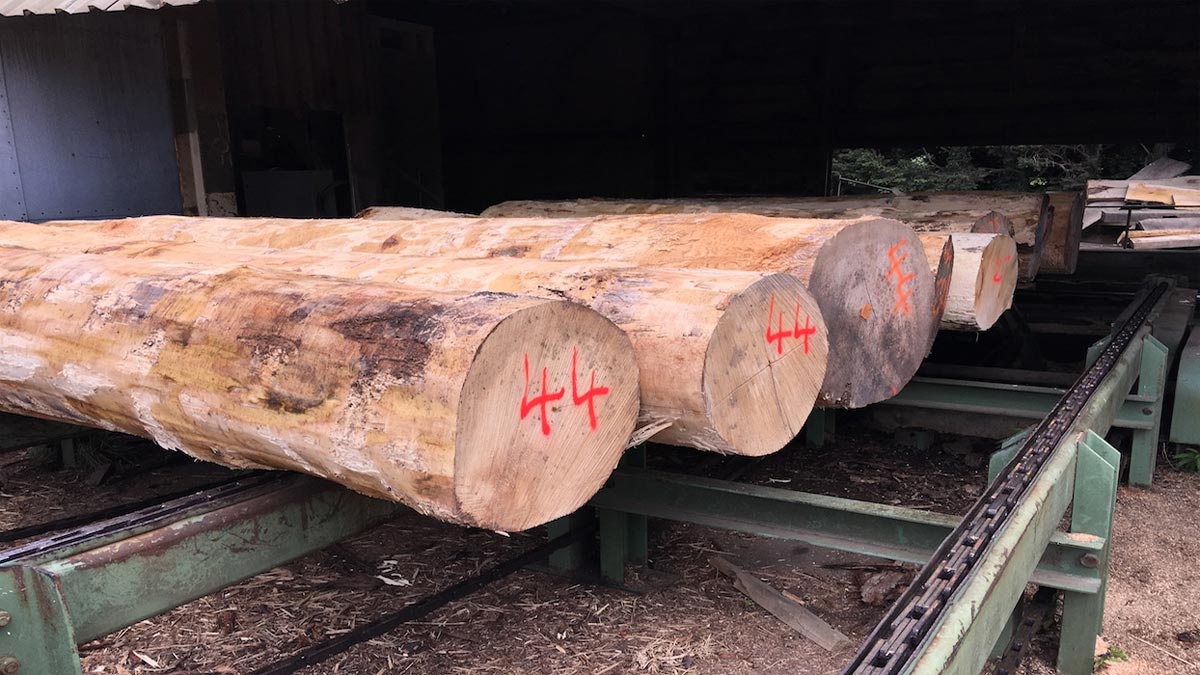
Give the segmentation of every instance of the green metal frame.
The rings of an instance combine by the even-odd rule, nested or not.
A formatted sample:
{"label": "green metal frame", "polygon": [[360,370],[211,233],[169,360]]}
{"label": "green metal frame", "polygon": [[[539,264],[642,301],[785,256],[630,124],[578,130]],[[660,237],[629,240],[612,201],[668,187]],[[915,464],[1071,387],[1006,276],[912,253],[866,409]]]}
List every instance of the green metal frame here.
{"label": "green metal frame", "polygon": [[[1117,470],[1111,448],[1102,442],[1101,434],[1107,432],[1135,381],[1143,375],[1145,359],[1157,351],[1146,327],[1132,343],[1093,395],[1087,407],[1051,455],[1013,515],[999,531],[962,586],[907,670],[911,673],[979,673],[1000,636],[1067,507],[1077,503],[1082,512],[1072,524],[1077,536],[1094,536],[1101,549],[1085,559],[1100,575],[1101,586],[1083,600],[1078,594],[1067,596],[1074,609],[1063,617],[1062,638],[1067,648],[1059,656],[1058,671],[1070,675],[1092,672],[1091,651],[1085,667],[1077,656],[1080,644],[1093,644],[1102,620],[1103,593],[1107,578],[1107,557],[1116,490]],[[1003,452],[1012,452],[1017,444],[1012,442]]]}
{"label": "green metal frame", "polygon": [[[881,404],[1035,420],[1043,418],[1064,393],[1064,389],[1055,388],[932,378],[914,378],[897,396]],[[1168,349],[1153,336],[1147,335],[1142,353],[1137,391],[1127,395],[1117,411],[1111,426],[1133,430],[1130,466],[1130,485],[1147,486],[1152,483],[1165,396],[1168,356]],[[1096,353],[1105,342],[1101,340],[1089,352]]]}
{"label": "green metal frame", "polygon": [[[1011,627],[1012,614],[1028,582],[1064,592],[1059,672],[1078,675],[1091,672],[1092,647],[1102,619],[1120,456],[1101,436],[1118,423],[1156,439],[1167,350],[1144,328],[1093,396],[1090,403],[1040,473],[1029,494],[985,554],[909,672],[977,673]],[[623,580],[632,536],[644,539],[644,528],[634,535],[625,524],[632,515],[661,518],[770,537],[803,541],[811,545],[913,563],[924,563],[959,521],[955,516],[779,489],[623,467],[590,502],[601,513],[600,554],[602,577],[617,584]],[[1004,441],[989,463],[993,477],[1018,449],[1028,429]],[[1057,399],[1045,401],[1050,392],[1016,388],[1038,405],[1018,409],[1037,410],[1044,401],[1046,409],[1031,417],[1043,417]],[[1136,441],[1133,464],[1153,473],[1153,444],[1148,444],[1149,465]],[[1069,506],[1073,506],[1070,532],[1054,531]],[[1136,381],[1139,391],[1129,395]]]}
{"label": "green metal frame", "polygon": [[[912,563],[924,563],[959,521],[958,517],[926,511],[753,485],[639,469],[620,469],[590,503],[602,512],[623,512],[782,539],[803,541],[811,545]],[[1034,582],[1059,589],[1095,594],[1103,583],[1096,570],[1080,562],[1102,550],[1102,542],[1093,537],[1062,533],[1053,537],[1033,575]],[[602,522],[600,539],[602,575],[613,582],[622,582],[626,561],[620,553],[627,549],[628,536],[616,528],[605,530]]]}
{"label": "green metal frame", "polygon": [[819,408],[812,411],[806,421],[803,429],[807,446],[817,448],[823,447],[833,442],[836,431],[836,411],[832,409],[823,409]]}
{"label": "green metal frame", "polygon": [[366,497],[322,481],[298,476],[242,493],[237,499],[196,506],[172,517],[170,521],[100,536],[50,554],[0,566],[0,611],[7,613],[7,624],[0,628],[0,664],[15,664],[21,673],[81,674],[76,646],[155,615],[381,523],[400,509],[396,504]]}
{"label": "green metal frame", "polygon": [[1169,437],[1170,442],[1200,447],[1200,328],[1194,326],[1185,346],[1181,349],[1174,393],[1174,404]]}

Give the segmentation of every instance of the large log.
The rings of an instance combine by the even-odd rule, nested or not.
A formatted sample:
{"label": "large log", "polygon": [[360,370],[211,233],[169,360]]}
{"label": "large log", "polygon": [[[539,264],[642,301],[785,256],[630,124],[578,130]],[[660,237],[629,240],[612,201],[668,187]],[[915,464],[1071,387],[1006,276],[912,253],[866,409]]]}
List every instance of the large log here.
{"label": "large log", "polygon": [[989,329],[1011,305],[1018,276],[1016,245],[1012,238],[1003,234],[958,233],[952,234],[926,234],[919,235],[928,252],[949,245],[953,250],[953,267],[944,311],[941,316],[939,326],[942,330],[965,331],[980,331]]}
{"label": "large log", "polygon": [[66,227],[0,223],[0,245],[101,252],[105,255],[175,262],[209,261],[210,270],[248,265],[399,285],[408,288],[464,292],[485,291],[563,298],[586,305],[604,315],[630,336],[639,366],[642,410],[639,429],[657,431],[653,441],[727,453],[761,456],[780,449],[797,434],[814,405],[826,368],[829,336],[815,300],[794,275],[731,271],[638,268],[634,266],[505,258],[465,260],[302,250],[265,250],[245,247],[116,240],[99,225],[82,222]]}
{"label": "large log", "polygon": [[933,300],[933,278],[916,234],[902,223],[885,219],[835,220],[767,218],[744,214],[683,214],[675,215],[565,219],[439,219],[419,221],[239,219],[192,219],[166,216],[99,223],[104,232],[164,241],[193,241],[274,248],[301,248],[399,254],[408,256],[517,257],[633,264],[651,267],[681,267],[792,273],[803,281],[817,301],[830,334],[829,363],[817,405],[858,408],[891,397],[912,377],[926,354],[934,326],[928,317]]}
{"label": "large log", "polygon": [[986,232],[984,224],[989,216],[1000,214],[1007,219],[1020,252],[1020,279],[1028,281],[1036,276],[1040,263],[1044,234],[1052,216],[1047,195],[1039,193],[971,191],[824,197],[744,197],[631,200],[598,198],[554,201],[509,201],[489,207],[481,214],[486,217],[575,217],[587,215],[609,215],[736,212],[787,218],[828,218],[837,219],[876,217],[900,220],[918,232]]}
{"label": "large log", "polygon": [[394,287],[235,266],[213,272],[206,265],[4,248],[0,256],[0,410],[151,437],[162,446],[225,465],[289,469],[326,477],[370,495],[397,500],[442,520],[505,531],[524,530],[576,510],[601,486],[622,454],[638,416],[637,369],[627,336],[597,313],[573,303],[497,293],[455,294],[405,291]]}
{"label": "large log", "polygon": [[1076,268],[1080,241],[1082,234],[1085,201],[1082,193],[1077,191],[1047,193],[1052,212],[1041,252],[1040,271],[1053,274],[1073,274]]}

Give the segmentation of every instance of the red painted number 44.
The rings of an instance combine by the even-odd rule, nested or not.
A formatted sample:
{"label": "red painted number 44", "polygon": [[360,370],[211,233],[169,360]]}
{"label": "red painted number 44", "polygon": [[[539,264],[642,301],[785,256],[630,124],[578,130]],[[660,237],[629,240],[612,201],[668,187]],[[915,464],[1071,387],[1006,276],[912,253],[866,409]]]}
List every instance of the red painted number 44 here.
{"label": "red painted number 44", "polygon": [[799,324],[800,302],[795,303],[791,329],[785,330],[783,311],[779,312],[777,320],[777,327],[773,333],[772,326],[776,321],[775,306],[775,297],[773,293],[770,300],[768,320],[766,330],[766,343],[775,345],[779,356],[784,353],[784,339],[790,337],[803,340],[803,353],[808,354],[810,350],[810,336],[815,334],[816,328],[811,325],[810,316],[806,314],[803,328]]}
{"label": "red painted number 44", "polygon": [[[553,434],[549,416],[549,404],[564,399],[566,392],[564,386],[555,391],[549,391],[549,375],[547,366],[541,369],[541,390],[534,397],[530,399],[530,367],[528,354],[524,355],[524,390],[520,405],[520,419],[524,420],[535,410],[539,411],[541,433],[546,436]],[[594,369],[590,371],[588,388],[581,393],[578,374],[578,348],[573,348],[571,367],[571,405],[576,408],[586,405],[590,429],[595,430],[599,427],[595,406],[595,398],[610,394],[610,389],[605,386],[596,386],[596,374]]]}

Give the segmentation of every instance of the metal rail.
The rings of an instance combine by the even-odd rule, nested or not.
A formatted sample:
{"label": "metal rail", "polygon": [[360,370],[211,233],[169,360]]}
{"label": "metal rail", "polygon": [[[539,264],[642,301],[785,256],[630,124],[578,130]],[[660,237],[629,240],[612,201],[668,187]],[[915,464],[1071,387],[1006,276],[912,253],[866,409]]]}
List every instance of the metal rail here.
{"label": "metal rail", "polygon": [[324,661],[357,645],[385,634],[406,623],[421,618],[454,601],[471,594],[532,564],[544,559],[552,553],[581,541],[595,532],[596,527],[594,523],[575,529],[490,567],[449,587],[412,603],[397,611],[381,617],[338,637],[315,644],[288,658],[253,671],[253,675],[289,675],[310,666]]}
{"label": "metal rail", "polygon": [[[250,479],[265,472],[257,471],[241,475],[209,482],[183,490],[89,512],[0,531],[0,543],[9,543],[67,529],[91,524],[97,526],[103,521],[151,508],[155,513],[168,514],[177,500],[191,498],[202,493],[213,499],[216,495],[208,491]],[[13,556],[3,550],[0,554],[0,564],[8,562]]]}
{"label": "metal rail", "polygon": [[898,599],[842,672],[847,675],[893,675],[903,672],[929,639],[932,629],[947,610],[955,594],[964,584],[977,561],[983,556],[994,536],[1007,522],[1050,457],[1088,405],[1094,393],[1130,345],[1159,299],[1170,286],[1161,282],[1153,288],[1111,338],[1095,362],[1066,393],[1049,414],[1026,439],[1020,449],[922,569],[908,590]]}

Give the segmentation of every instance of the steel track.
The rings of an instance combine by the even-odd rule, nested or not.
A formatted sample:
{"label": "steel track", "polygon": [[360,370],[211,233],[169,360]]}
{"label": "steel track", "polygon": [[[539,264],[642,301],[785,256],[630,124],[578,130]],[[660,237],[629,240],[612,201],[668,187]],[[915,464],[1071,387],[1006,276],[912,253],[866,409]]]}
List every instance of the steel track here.
{"label": "steel track", "polygon": [[1027,438],[1019,450],[959,524],[943,542],[906,591],[893,605],[843,671],[843,675],[894,675],[903,671],[929,638],[931,629],[945,613],[958,589],[962,586],[996,534],[1010,518],[1047,460],[1085,409],[1094,393],[1128,347],[1169,285],[1161,282],[1151,290],[1139,306],[1115,332],[1095,363],[1077,380]]}

